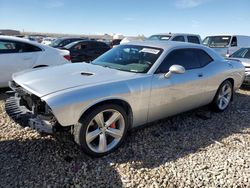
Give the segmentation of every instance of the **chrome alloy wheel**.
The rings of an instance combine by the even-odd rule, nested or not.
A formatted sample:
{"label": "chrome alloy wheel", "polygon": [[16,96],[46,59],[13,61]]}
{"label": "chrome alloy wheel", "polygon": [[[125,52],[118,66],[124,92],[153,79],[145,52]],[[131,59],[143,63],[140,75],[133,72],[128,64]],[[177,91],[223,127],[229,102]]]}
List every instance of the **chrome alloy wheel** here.
{"label": "chrome alloy wheel", "polygon": [[226,83],[221,89],[218,96],[217,103],[219,109],[222,110],[226,109],[230,102],[232,95],[232,88],[230,84]]}
{"label": "chrome alloy wheel", "polygon": [[123,115],[119,112],[113,109],[109,109],[102,111],[95,116],[90,122],[87,127],[86,136],[86,142],[88,146],[93,152],[100,153],[108,152],[118,144],[123,136],[125,129],[125,121]]}

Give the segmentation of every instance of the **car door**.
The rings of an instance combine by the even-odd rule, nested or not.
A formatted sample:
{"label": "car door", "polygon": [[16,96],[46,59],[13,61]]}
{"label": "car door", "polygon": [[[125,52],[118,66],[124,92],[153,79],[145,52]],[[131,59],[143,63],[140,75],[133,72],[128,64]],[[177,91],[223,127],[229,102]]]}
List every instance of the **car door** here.
{"label": "car door", "polygon": [[3,87],[8,86],[8,81],[11,80],[12,74],[32,67],[38,57],[40,51],[43,51],[38,47],[34,46],[27,43],[9,40],[0,40],[0,87]]}
{"label": "car door", "polygon": [[98,51],[97,55],[99,55],[97,57],[101,55],[110,49],[110,47],[106,44],[102,42],[98,42],[98,43],[97,47],[99,51]]}
{"label": "car door", "polygon": [[70,49],[71,61],[74,62],[83,62],[88,60],[87,53],[87,43],[85,42],[79,42]]}
{"label": "car door", "polygon": [[[203,70],[199,62],[195,49],[177,49],[170,52],[152,77],[151,95],[149,105],[149,111],[148,122],[152,121],[176,114],[182,112],[201,106],[204,102],[206,98],[202,95],[205,93],[206,81],[203,77]],[[164,74],[168,72],[170,67],[175,64],[183,66],[187,70],[182,74],[172,74],[169,78],[165,78]]]}
{"label": "car door", "polygon": [[102,50],[103,49],[99,46],[99,42],[92,41],[94,42],[90,42],[88,46],[88,54],[91,61],[92,61],[98,57],[103,53]]}

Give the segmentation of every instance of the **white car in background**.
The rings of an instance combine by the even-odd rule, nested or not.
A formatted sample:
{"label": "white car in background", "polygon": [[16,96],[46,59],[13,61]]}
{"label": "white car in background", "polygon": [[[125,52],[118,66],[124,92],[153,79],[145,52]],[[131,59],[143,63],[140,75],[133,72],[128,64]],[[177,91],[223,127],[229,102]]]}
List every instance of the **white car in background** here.
{"label": "white car in background", "polygon": [[56,38],[46,37],[48,38],[44,38],[42,42],[42,44],[46,45],[50,45],[52,42],[52,41],[56,40]]}
{"label": "white car in background", "polygon": [[203,45],[207,46],[211,48],[217,52],[220,55],[224,57],[228,57],[241,48],[248,47],[250,46],[250,36],[236,35],[214,35],[212,36],[207,36],[203,41]]}
{"label": "white car in background", "polygon": [[24,39],[16,37],[4,36],[0,36],[0,87],[8,87],[8,81],[10,81],[13,73],[21,71],[26,69],[44,67],[57,65],[61,65],[70,62],[70,56],[69,51],[65,50],[61,50],[57,49]]}
{"label": "white car in background", "polygon": [[161,34],[157,34],[153,35],[148,38],[147,39],[147,40],[156,41],[169,41],[186,42],[198,44],[201,44],[202,40],[201,42],[201,37],[199,35],[195,34],[179,33],[165,33]]}

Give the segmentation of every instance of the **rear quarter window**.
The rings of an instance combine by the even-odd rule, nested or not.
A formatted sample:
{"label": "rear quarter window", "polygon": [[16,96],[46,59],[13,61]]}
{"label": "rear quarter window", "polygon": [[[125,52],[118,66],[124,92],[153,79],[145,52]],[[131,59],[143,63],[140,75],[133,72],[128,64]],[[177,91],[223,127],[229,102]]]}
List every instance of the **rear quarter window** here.
{"label": "rear quarter window", "polygon": [[196,52],[198,56],[198,59],[200,63],[201,67],[203,67],[207,65],[213,61],[212,57],[209,55],[208,54],[208,53],[203,50],[197,49]]}
{"label": "rear quarter window", "polygon": [[35,52],[42,51],[39,47],[32,45],[24,43],[20,43],[20,48],[19,52]]}

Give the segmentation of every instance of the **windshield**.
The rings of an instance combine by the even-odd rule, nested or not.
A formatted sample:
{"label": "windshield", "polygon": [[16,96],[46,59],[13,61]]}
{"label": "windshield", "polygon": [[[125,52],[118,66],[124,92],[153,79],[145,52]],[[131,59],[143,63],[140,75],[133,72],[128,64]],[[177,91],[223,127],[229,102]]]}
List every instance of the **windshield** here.
{"label": "windshield", "polygon": [[122,46],[117,46],[117,47],[110,50],[92,62],[92,64],[99,65],[105,67],[107,67],[124,71],[140,73],[146,73],[156,61],[161,54],[163,50],[162,49],[143,46],[131,45],[120,45]]}
{"label": "windshield", "polygon": [[211,37],[206,37],[203,41],[203,45],[211,47],[225,47],[229,45],[231,38],[231,36],[209,36]]}
{"label": "windshield", "polygon": [[59,46],[59,45],[62,41],[64,39],[57,39],[53,41],[52,42],[50,46],[54,47]]}
{"label": "windshield", "polygon": [[250,59],[250,48],[242,48],[240,49],[231,55],[230,57],[237,58],[245,58]]}
{"label": "windshield", "polygon": [[166,41],[170,39],[172,37],[169,35],[153,35],[149,37],[148,40],[161,40]]}

